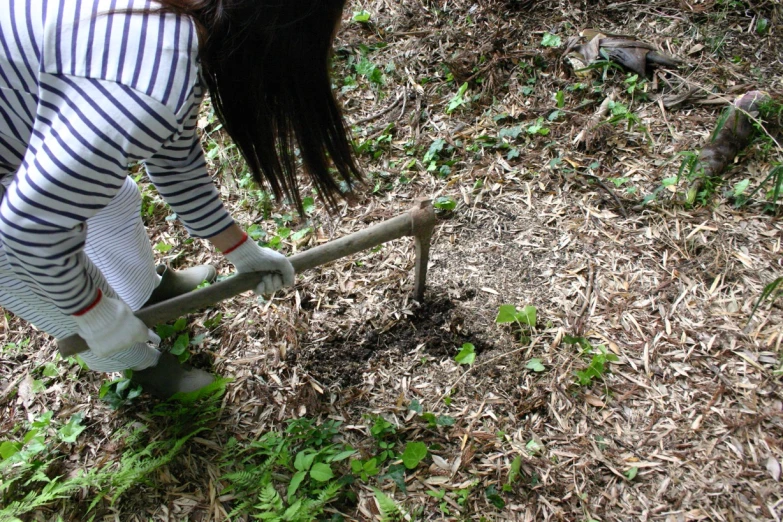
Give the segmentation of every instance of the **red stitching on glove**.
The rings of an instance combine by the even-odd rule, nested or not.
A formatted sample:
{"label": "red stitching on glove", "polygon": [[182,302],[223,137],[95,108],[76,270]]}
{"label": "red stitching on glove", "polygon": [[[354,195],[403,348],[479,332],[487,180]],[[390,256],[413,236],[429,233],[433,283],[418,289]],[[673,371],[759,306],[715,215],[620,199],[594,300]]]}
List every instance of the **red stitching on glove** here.
{"label": "red stitching on glove", "polygon": [[248,234],[245,232],[243,232],[243,236],[241,240],[235,245],[228,249],[222,252],[223,255],[226,255],[240,247],[248,238]]}
{"label": "red stitching on glove", "polygon": [[102,292],[99,287],[97,291],[96,297],[92,303],[83,309],[73,314],[75,316],[83,316],[95,307],[100,301],[102,297]]}

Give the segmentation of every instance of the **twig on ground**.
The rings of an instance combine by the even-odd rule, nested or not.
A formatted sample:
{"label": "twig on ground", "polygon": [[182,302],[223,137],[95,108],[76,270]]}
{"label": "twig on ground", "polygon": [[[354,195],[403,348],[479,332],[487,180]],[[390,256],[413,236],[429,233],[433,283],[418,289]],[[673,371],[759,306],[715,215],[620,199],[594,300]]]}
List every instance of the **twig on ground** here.
{"label": "twig on ground", "polygon": [[376,113],[351,123],[352,126],[356,126],[361,125],[374,120],[386,114],[391,111],[405,98],[406,98],[407,92],[405,89],[402,94],[401,94],[389,105],[387,107]]}
{"label": "twig on ground", "polygon": [[592,262],[589,262],[588,267],[589,272],[584,301],[580,311],[577,317],[574,325],[574,329],[577,336],[581,336],[583,332],[584,317],[589,306],[592,295],[594,280],[594,273],[595,271]]}
{"label": "twig on ground", "polygon": [[582,175],[590,178],[596,181],[599,186],[613,198],[619,210],[623,217],[627,219],[628,215],[621,201],[614,191],[607,187],[599,177],[595,175],[587,173],[582,173]]}
{"label": "twig on ground", "polygon": [[602,102],[598,109],[588,121],[585,128],[577,135],[573,142],[576,147],[584,143],[585,148],[589,148],[591,139],[591,134],[596,127],[602,123],[601,121],[609,110],[609,106],[614,99],[613,93],[610,93]]}

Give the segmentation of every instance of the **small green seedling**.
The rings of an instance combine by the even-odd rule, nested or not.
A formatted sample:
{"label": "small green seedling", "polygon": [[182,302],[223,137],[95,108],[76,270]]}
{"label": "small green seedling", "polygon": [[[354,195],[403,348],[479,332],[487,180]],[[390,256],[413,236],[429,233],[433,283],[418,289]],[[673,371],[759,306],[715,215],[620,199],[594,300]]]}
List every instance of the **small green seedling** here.
{"label": "small green seedling", "polygon": [[546,32],[543,37],[540,44],[544,47],[552,47],[556,48],[562,46],[562,41],[560,37],[556,35]]}
{"label": "small green seedling", "polygon": [[512,462],[509,469],[508,478],[506,483],[502,486],[503,492],[511,492],[513,489],[513,485],[521,476],[521,455],[518,455]]}
{"label": "small green seedling", "polygon": [[456,208],[457,204],[456,200],[450,196],[440,196],[434,200],[433,206],[439,210],[448,211],[452,211]]}
{"label": "small green seedling", "polygon": [[505,505],[505,501],[499,493],[494,485],[490,485],[485,491],[486,496],[488,501],[496,508],[500,510],[504,509]]}
{"label": "small green seedling", "polygon": [[370,22],[371,16],[369,12],[365,10],[359,11],[353,11],[352,21],[356,23],[365,24]]}
{"label": "small green seedling", "polygon": [[570,344],[580,346],[583,355],[590,358],[590,362],[587,368],[575,371],[577,383],[582,386],[588,386],[592,385],[594,379],[602,379],[606,373],[610,372],[609,363],[618,361],[619,359],[615,354],[611,353],[602,345],[593,346],[588,340],[583,337],[575,337],[567,335],[563,339],[563,344]]}
{"label": "small green seedling", "polygon": [[428,449],[425,443],[419,442],[408,442],[406,445],[401,458],[406,468],[411,469],[416,468],[419,464],[428,454]]}
{"label": "small green seedling", "polygon": [[468,100],[464,97],[468,89],[468,85],[467,82],[462,84],[455,95],[451,99],[446,109],[446,114],[451,114],[457,109],[467,104]]}
{"label": "small green seedling", "polygon": [[426,421],[428,425],[428,428],[433,429],[437,428],[439,426],[452,426],[455,424],[455,420],[453,417],[446,415],[436,415],[430,412],[425,412],[421,414],[422,419]]}
{"label": "small green seedling", "polygon": [[520,310],[517,310],[517,307],[513,305],[508,304],[506,305],[501,305],[495,320],[496,324],[516,323],[530,327],[534,327],[537,320],[537,309],[535,306],[527,305]]}
{"label": "small green seedling", "polygon": [[769,30],[770,22],[768,18],[762,18],[759,18],[756,24],[756,33],[761,36],[763,36],[767,34]]}
{"label": "small green seedling", "polygon": [[169,244],[162,242],[158,242],[154,247],[155,250],[159,252],[164,254],[167,253],[173,249],[173,246]]}
{"label": "small green seedling", "polygon": [[759,298],[755,304],[748,319],[748,325],[761,304],[768,299],[775,300],[783,295],[783,276],[777,278],[765,286]]}
{"label": "small green seedling", "polygon": [[475,360],[476,354],[474,345],[471,343],[464,343],[461,348],[460,352],[455,356],[455,361],[459,363],[459,364],[472,365]]}
{"label": "small green seedling", "polygon": [[543,117],[538,118],[536,122],[527,127],[527,133],[530,134],[544,136],[548,135],[550,133],[550,129],[545,126],[544,119]]}

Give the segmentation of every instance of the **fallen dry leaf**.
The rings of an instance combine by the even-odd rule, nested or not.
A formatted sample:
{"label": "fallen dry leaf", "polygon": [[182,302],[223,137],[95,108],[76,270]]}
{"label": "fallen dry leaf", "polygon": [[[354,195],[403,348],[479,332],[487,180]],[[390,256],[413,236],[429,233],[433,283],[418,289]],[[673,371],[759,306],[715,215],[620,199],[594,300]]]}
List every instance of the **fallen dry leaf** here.
{"label": "fallen dry leaf", "polygon": [[769,472],[772,477],[775,481],[779,481],[781,474],[781,465],[779,461],[774,457],[770,456],[767,461],[766,468]]}

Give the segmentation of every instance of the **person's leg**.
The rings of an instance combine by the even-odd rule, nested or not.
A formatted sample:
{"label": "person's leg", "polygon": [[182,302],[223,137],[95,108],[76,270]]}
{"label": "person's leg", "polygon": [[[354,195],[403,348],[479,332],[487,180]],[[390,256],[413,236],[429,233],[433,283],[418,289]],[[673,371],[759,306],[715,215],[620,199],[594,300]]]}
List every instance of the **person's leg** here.
{"label": "person's leg", "polygon": [[[122,188],[105,209],[87,221],[87,238],[84,250],[86,267],[89,275],[107,296],[121,298],[135,310],[149,298],[161,278],[156,274],[152,250],[141,219],[141,198],[135,182],[128,178]],[[9,265],[4,253],[0,248],[0,306],[31,323],[41,330],[57,338],[62,338],[76,333],[78,327],[72,317],[61,312],[44,296],[36,293],[35,288],[19,278]],[[142,370],[157,364],[161,353],[147,344],[139,343],[112,357],[100,357],[89,351],[79,354],[92,370],[103,372],[119,372],[127,369]]]}
{"label": "person's leg", "polygon": [[[162,281],[157,273],[150,243],[141,219],[141,198],[135,182],[129,178],[108,206],[87,222],[87,235],[84,260],[89,275],[108,297],[121,297],[134,311],[145,304]],[[154,395],[164,398],[178,392],[190,392],[201,388],[214,380],[213,376],[202,370],[183,368],[172,354],[164,354],[146,344],[139,343],[112,357],[100,357],[88,350],[79,355],[92,370],[106,372],[119,372],[128,369],[134,370],[133,380],[140,383]],[[9,265],[0,242],[0,306],[55,337],[62,338],[77,333],[76,323],[71,316],[62,314],[45,296],[37,294],[34,287],[19,279]],[[195,267],[185,279],[175,276],[167,291],[173,295],[191,290],[202,281],[201,275],[205,267]],[[214,268],[208,267],[213,275]]]}
{"label": "person's leg", "polygon": [[157,273],[151,244],[141,217],[141,208],[142,200],[138,187],[131,177],[127,177],[122,188],[105,208],[87,221],[87,237],[84,251],[119,298],[129,305],[132,310],[138,310],[148,299],[162,279]]}
{"label": "person's leg", "polygon": [[[0,246],[0,307],[34,325],[39,329],[57,338],[62,338],[76,333],[77,329],[76,323],[71,316],[64,314],[46,298],[36,293],[32,287],[22,280],[13,272]],[[79,354],[91,370],[104,372],[118,372],[128,369],[141,370],[157,364],[161,352],[145,344],[135,344],[128,349],[111,357],[100,357],[89,351]],[[103,292],[110,296],[116,295],[98,270],[87,258],[88,266],[91,275]]]}
{"label": "person's leg", "polygon": [[141,218],[142,200],[136,183],[129,176],[120,191],[106,208],[88,221],[87,243],[84,250],[122,300],[135,310],[191,291],[204,281],[213,282],[218,274],[212,265],[201,265],[175,271],[163,265],[155,266],[154,257],[149,239]]}

